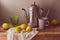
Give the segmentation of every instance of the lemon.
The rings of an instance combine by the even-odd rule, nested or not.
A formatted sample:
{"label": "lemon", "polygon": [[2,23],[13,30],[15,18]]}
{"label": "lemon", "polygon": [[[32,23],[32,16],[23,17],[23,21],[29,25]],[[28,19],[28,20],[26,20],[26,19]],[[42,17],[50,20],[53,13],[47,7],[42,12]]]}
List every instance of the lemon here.
{"label": "lemon", "polygon": [[21,24],[20,27],[22,30],[25,30],[27,26],[26,24]]}
{"label": "lemon", "polygon": [[21,32],[21,28],[17,26],[18,27],[14,27],[14,32],[16,33],[20,33]]}
{"label": "lemon", "polygon": [[58,24],[58,20],[54,19],[53,19],[51,23],[54,25],[57,25]]}
{"label": "lemon", "polygon": [[32,31],[32,27],[31,26],[27,26],[26,30],[27,32],[31,32]]}
{"label": "lemon", "polygon": [[3,23],[2,25],[3,29],[7,30],[8,28],[9,30],[9,24],[7,23]]}

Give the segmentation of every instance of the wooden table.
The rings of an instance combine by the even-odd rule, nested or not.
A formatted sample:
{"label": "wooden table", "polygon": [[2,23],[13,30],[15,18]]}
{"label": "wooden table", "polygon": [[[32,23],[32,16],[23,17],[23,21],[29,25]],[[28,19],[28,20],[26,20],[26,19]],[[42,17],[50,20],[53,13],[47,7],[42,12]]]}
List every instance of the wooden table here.
{"label": "wooden table", "polygon": [[[52,27],[49,27],[43,30],[39,30],[39,33],[31,40],[60,40],[60,26],[55,26],[57,27],[50,26]],[[7,40],[7,33],[5,32],[6,31],[1,28],[0,29],[0,40]]]}

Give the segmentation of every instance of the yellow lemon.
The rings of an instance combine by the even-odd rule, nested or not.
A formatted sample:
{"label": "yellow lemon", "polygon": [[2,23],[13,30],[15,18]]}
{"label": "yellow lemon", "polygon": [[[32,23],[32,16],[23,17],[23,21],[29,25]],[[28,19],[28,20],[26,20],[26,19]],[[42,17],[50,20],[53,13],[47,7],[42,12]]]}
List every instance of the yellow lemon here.
{"label": "yellow lemon", "polygon": [[21,28],[17,26],[18,27],[14,27],[14,32],[19,33],[21,32]]}
{"label": "yellow lemon", "polygon": [[50,22],[54,25],[57,25],[58,24],[58,20],[54,19]]}
{"label": "yellow lemon", "polygon": [[22,30],[25,30],[27,26],[26,24],[21,24],[20,27]]}
{"label": "yellow lemon", "polygon": [[31,32],[32,31],[32,27],[31,26],[27,26],[26,30],[27,32]]}
{"label": "yellow lemon", "polygon": [[2,25],[3,29],[7,30],[8,28],[9,30],[9,24],[7,23],[3,23]]}

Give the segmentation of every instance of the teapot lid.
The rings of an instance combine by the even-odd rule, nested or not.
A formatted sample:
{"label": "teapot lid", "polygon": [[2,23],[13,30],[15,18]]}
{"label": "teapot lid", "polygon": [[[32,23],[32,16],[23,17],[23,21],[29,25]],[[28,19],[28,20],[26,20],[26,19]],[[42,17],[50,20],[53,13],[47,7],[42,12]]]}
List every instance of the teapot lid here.
{"label": "teapot lid", "polygon": [[30,5],[33,6],[37,6],[34,1],[34,4]]}

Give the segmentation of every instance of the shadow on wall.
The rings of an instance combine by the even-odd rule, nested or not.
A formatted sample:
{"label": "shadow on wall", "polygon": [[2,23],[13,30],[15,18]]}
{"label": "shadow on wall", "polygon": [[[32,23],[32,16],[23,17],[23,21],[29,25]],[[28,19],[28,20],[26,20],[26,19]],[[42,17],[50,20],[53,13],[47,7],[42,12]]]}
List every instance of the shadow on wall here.
{"label": "shadow on wall", "polygon": [[[1,15],[0,16],[0,22],[1,20]],[[1,10],[0,9],[0,14],[1,14]],[[1,26],[1,21],[0,24]]]}
{"label": "shadow on wall", "polygon": [[[0,15],[1,19],[1,21],[0,19],[1,24],[5,22],[9,22],[8,13],[10,13],[9,9],[8,11],[7,8],[5,8],[2,4],[1,7],[1,15],[0,13],[1,17]],[[9,16],[10,16],[10,15],[9,14]]]}
{"label": "shadow on wall", "polygon": [[55,0],[55,2],[53,6],[50,10],[51,11],[49,15],[49,20],[51,21],[53,19],[57,19],[60,25],[60,0]]}
{"label": "shadow on wall", "polygon": [[46,0],[44,5],[42,6],[45,7],[49,8],[50,12],[48,16],[50,21],[53,19],[57,19],[60,24],[60,0],[52,0],[48,1],[50,0]]}
{"label": "shadow on wall", "polygon": [[10,17],[14,16],[18,16],[19,18],[19,24],[24,23],[25,23],[25,20],[23,19],[25,19],[23,14],[21,14],[19,13],[21,12],[17,13],[14,11],[10,10],[6,7],[3,5],[1,5],[1,15],[0,13],[1,17],[1,21],[0,19],[1,23],[1,24],[7,22],[8,23],[12,23],[10,21]]}

